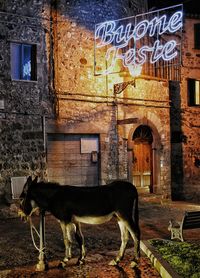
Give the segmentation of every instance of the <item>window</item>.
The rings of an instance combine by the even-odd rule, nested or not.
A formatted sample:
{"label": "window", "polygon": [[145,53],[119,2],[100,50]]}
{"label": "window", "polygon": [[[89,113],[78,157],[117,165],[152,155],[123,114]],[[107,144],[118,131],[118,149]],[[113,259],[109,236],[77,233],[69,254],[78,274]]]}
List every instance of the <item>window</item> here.
{"label": "window", "polygon": [[198,23],[199,24],[194,24],[194,48],[196,49],[200,49],[200,24]]}
{"label": "window", "polygon": [[144,125],[140,125],[139,128],[138,126],[134,132],[132,139],[133,140],[136,142],[148,142],[150,145],[153,141],[153,139],[152,132],[149,126]]}
{"label": "window", "polygon": [[190,79],[188,81],[188,103],[191,107],[192,106],[200,105],[200,80]]}
{"label": "window", "polygon": [[36,80],[36,47],[35,45],[16,43],[11,43],[11,75],[12,79],[17,80]]}

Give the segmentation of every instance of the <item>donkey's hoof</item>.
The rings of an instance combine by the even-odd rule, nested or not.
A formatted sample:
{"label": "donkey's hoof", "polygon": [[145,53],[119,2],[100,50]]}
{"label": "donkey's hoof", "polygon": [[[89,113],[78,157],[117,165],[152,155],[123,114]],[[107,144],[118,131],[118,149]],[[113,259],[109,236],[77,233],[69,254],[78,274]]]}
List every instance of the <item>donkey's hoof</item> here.
{"label": "donkey's hoof", "polygon": [[84,265],[85,264],[85,260],[84,259],[80,259],[77,261],[77,265]]}
{"label": "donkey's hoof", "polygon": [[64,261],[60,261],[60,264],[59,262],[58,268],[63,269],[66,267],[66,262]]}
{"label": "donkey's hoof", "polygon": [[118,265],[118,262],[114,259],[110,261],[109,264],[110,266],[114,266]]}
{"label": "donkey's hoof", "polygon": [[66,257],[61,261],[64,263],[68,262],[71,258],[72,257]]}
{"label": "donkey's hoof", "polygon": [[130,265],[131,268],[134,268],[138,266],[138,263],[136,261],[132,261]]}

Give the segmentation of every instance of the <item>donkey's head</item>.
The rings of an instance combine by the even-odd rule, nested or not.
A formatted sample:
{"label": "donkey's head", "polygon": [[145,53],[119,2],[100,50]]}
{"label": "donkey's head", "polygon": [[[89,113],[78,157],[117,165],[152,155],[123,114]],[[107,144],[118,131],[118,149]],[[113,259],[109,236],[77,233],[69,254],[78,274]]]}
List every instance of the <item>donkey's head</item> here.
{"label": "donkey's head", "polygon": [[29,176],[25,184],[22,192],[20,196],[20,210],[27,216],[32,214],[34,208],[35,210],[36,206],[36,205],[32,197],[32,189],[35,183],[36,185],[38,178],[37,176],[33,181],[31,176]]}

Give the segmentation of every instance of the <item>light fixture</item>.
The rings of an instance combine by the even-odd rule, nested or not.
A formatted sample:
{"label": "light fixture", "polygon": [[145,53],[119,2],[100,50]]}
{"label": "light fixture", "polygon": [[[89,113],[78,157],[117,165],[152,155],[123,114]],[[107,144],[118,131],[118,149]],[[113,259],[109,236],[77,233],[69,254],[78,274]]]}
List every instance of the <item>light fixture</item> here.
{"label": "light fixture", "polygon": [[136,65],[138,66],[130,65],[129,64],[128,68],[130,75],[134,77],[137,77],[141,74],[142,70],[142,65]]}

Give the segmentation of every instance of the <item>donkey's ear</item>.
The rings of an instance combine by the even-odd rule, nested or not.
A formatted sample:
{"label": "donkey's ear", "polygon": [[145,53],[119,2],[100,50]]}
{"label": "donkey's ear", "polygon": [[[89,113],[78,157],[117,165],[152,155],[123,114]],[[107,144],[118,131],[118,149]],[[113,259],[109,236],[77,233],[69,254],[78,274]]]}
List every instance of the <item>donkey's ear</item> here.
{"label": "donkey's ear", "polygon": [[[33,177],[29,176],[25,184],[23,189],[23,193],[26,194],[30,185],[31,185],[32,182],[32,178]],[[21,196],[20,195],[20,197],[21,197]]]}
{"label": "donkey's ear", "polygon": [[38,181],[38,177],[37,175],[33,181],[33,183],[37,183]]}
{"label": "donkey's ear", "polygon": [[32,181],[32,177],[30,175],[27,180],[27,184],[29,185]]}

